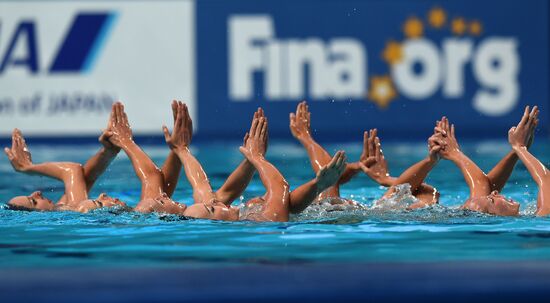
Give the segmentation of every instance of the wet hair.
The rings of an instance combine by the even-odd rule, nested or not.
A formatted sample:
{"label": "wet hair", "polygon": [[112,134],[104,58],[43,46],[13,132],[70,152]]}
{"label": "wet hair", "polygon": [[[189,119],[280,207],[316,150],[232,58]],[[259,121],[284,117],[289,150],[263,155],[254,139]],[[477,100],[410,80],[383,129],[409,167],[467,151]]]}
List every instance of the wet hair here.
{"label": "wet hair", "polygon": [[11,204],[7,203],[8,204],[5,204],[7,209],[9,210],[22,211],[34,211],[35,209]]}
{"label": "wet hair", "polygon": [[169,214],[163,214],[158,216],[159,219],[168,222],[183,221],[188,220],[192,220],[197,218],[195,218],[181,215]]}

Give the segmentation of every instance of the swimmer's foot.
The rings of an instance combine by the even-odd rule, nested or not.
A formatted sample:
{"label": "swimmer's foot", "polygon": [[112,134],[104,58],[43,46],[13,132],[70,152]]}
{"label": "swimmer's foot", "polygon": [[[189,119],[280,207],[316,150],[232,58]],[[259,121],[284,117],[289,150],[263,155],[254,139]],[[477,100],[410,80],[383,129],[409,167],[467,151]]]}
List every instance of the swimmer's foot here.
{"label": "swimmer's foot", "polygon": [[16,171],[22,172],[26,172],[33,165],[31,155],[29,151],[24,138],[20,130],[16,128],[12,133],[12,145],[11,149],[6,147],[4,150],[11,164]]}
{"label": "swimmer's foot", "polygon": [[330,162],[319,170],[316,177],[317,181],[318,191],[321,192],[330,187],[336,184],[336,183],[340,178],[345,169],[346,165],[346,157],[344,151],[338,151],[333,157]]}

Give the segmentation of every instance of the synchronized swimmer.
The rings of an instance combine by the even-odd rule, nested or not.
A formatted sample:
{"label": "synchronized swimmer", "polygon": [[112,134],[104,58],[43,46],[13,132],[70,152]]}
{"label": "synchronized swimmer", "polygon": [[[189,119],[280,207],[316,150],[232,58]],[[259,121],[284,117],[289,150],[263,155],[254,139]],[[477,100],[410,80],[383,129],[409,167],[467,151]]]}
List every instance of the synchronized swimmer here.
{"label": "synchronized swimmer", "polygon": [[[364,133],[362,153],[358,161],[347,163],[344,151],[338,151],[332,156],[313,139],[310,129],[311,116],[306,102],[300,102],[295,113],[290,113],[290,128],[292,135],[306,148],[315,177],[291,191],[288,182],[275,166],[265,158],[268,142],[268,121],[261,107],[254,114],[249,131],[245,134],[243,144],[239,149],[244,158],[219,189],[214,191],[202,166],[189,149],[192,137],[192,122],[186,104],[173,100],[172,107],[174,122],[172,133],[163,125],[164,137],[171,151],[160,169],[134,141],[130,125],[122,104],[118,102],[113,105],[107,128],[99,138],[102,148],[83,165],[71,162],[49,162],[37,164],[33,162],[22,133],[17,128],[12,132],[12,147],[4,150],[16,172],[46,176],[63,181],[65,190],[64,195],[55,203],[45,197],[38,191],[28,196],[13,197],[7,204],[10,209],[30,211],[73,211],[85,213],[102,207],[116,207],[131,210],[124,202],[103,193],[91,200],[88,195],[93,185],[121,150],[126,153],[141,184],[141,197],[133,211],[144,213],[160,213],[180,215],[185,217],[229,221],[243,220],[284,222],[289,220],[289,215],[299,213],[314,203],[327,203],[356,207],[358,203],[340,197],[339,188],[362,171],[377,183],[388,188],[381,199],[388,199],[397,193],[400,184],[409,184],[412,195],[417,199],[407,209],[418,209],[439,203],[440,193],[432,186],[425,183],[425,179],[441,158],[453,162],[461,171],[470,190],[470,196],[461,207],[473,211],[502,216],[519,216],[519,204],[500,195],[518,160],[522,161],[539,187],[536,215],[543,216],[550,214],[550,176],[545,166],[528,151],[533,142],[539,111],[536,106],[531,110],[527,106],[519,124],[510,129],[507,137],[512,149],[487,175],[462,152],[455,136],[455,128],[446,117],[436,122],[433,135],[428,139],[428,153],[426,158],[414,164],[397,177],[390,177],[376,128]],[[241,196],[250,182],[257,171],[266,191],[263,196],[250,199],[241,207],[232,206],[233,201]],[[193,190],[193,204],[189,206],[172,200],[182,167]]]}

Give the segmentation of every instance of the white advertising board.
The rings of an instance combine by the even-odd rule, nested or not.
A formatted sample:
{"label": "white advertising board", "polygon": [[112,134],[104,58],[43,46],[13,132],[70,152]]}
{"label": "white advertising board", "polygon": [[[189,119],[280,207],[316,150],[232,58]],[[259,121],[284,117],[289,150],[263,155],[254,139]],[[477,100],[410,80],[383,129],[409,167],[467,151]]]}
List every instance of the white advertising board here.
{"label": "white advertising board", "polygon": [[155,134],[160,136],[162,124],[171,124],[170,100],[177,99],[185,101],[190,108],[191,114],[195,115],[195,57],[194,1],[178,1],[114,2],[102,1],[0,1],[0,136],[6,137],[14,127],[21,128],[26,135],[84,136],[97,134],[99,130],[105,127],[112,102],[119,100],[124,102],[135,134],[142,135]]}

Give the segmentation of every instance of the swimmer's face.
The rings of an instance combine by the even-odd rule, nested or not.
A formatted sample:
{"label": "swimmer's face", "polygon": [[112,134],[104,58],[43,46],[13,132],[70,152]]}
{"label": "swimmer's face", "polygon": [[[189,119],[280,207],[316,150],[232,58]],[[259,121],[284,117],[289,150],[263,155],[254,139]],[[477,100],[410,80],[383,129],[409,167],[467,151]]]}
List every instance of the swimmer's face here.
{"label": "swimmer's face", "polygon": [[11,199],[8,203],[11,209],[21,210],[25,210],[29,211],[33,210],[42,211],[49,211],[54,210],[55,207],[52,201],[42,196],[42,193],[39,191],[37,191],[28,196],[18,196]]}
{"label": "swimmer's face", "polygon": [[239,218],[239,210],[231,207],[229,207],[220,202],[214,201],[207,203],[197,203],[190,206],[185,210],[184,215],[188,217],[198,218],[203,219],[220,220],[227,221],[237,221]]}
{"label": "swimmer's face", "polygon": [[487,197],[489,201],[488,208],[489,213],[504,216],[515,216],[519,215],[520,204],[510,199],[507,199],[503,196],[498,193],[498,191],[494,191]]}
{"label": "swimmer's face", "polygon": [[154,212],[172,214],[183,215],[187,207],[185,204],[175,202],[169,197],[165,193],[161,196],[153,199],[147,199],[140,201],[134,209],[136,211],[144,213],[149,213]]}
{"label": "swimmer's face", "polygon": [[117,206],[120,207],[127,207],[127,205],[123,202],[118,199],[115,199],[103,193],[98,196],[98,199],[91,199],[85,200],[79,203],[77,211],[85,213],[95,209],[102,208],[108,208]]}
{"label": "swimmer's face", "polygon": [[127,207],[127,205],[123,202],[116,198],[113,198],[104,193],[101,193],[96,200],[96,201],[101,203],[103,207],[113,207],[118,206],[123,207]]}
{"label": "swimmer's face", "polygon": [[511,200],[507,199],[503,196],[498,193],[498,191],[494,191],[489,195],[480,197],[472,198],[469,202],[477,206],[477,210],[485,212],[491,214],[502,216],[516,216],[519,214],[519,210],[520,204]]}

